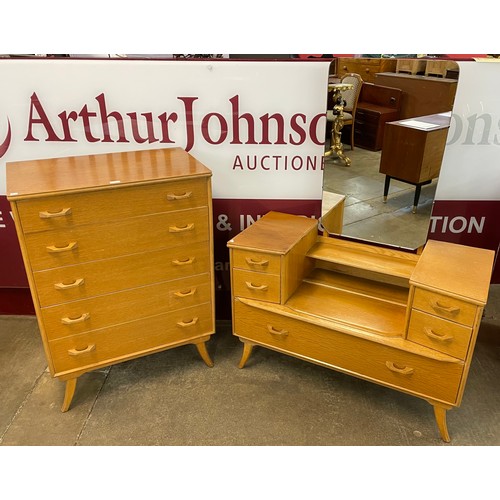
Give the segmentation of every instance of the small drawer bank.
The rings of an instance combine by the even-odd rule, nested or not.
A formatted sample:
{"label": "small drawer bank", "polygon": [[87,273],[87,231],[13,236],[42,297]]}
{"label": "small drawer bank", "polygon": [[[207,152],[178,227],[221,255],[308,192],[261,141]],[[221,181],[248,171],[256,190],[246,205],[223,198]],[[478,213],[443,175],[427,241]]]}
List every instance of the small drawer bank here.
{"label": "small drawer bank", "polygon": [[201,357],[208,366],[213,366],[205,345],[215,330],[211,187],[211,171],[182,149],[172,148],[15,162],[7,163],[7,196],[10,201],[48,365],[52,376],[66,382],[62,412],[69,409],[79,376],[86,372],[149,354],[187,344],[195,344]]}
{"label": "small drawer bank", "polygon": [[244,368],[255,344],[425,399],[432,405],[441,439],[450,442],[445,411],[460,405],[465,386],[483,310],[487,300],[494,258],[494,251],[429,240],[420,254],[321,235],[314,219],[275,212],[270,212],[228,242],[230,251],[233,322],[233,332],[244,344],[239,368]]}

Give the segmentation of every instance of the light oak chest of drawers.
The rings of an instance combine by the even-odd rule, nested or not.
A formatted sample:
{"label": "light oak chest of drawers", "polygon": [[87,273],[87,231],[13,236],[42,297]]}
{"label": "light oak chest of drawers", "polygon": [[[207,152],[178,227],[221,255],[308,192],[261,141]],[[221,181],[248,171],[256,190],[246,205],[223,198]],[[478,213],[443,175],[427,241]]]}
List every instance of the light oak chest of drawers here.
{"label": "light oak chest of drawers", "polygon": [[319,235],[317,221],[299,216],[270,212],[229,241],[233,301],[233,332],[243,343],[243,352],[239,367],[244,368],[255,344],[425,399],[432,405],[442,440],[449,441],[445,411],[460,406],[483,309],[487,299],[494,258],[494,251],[429,240],[421,254]]}
{"label": "light oak chest of drawers", "polygon": [[215,330],[211,187],[211,171],[183,150],[174,148],[7,163],[7,188],[49,368],[52,375],[67,382],[62,411],[68,410],[75,391],[77,378],[85,372],[185,344],[194,344],[207,366],[213,366],[205,345]]}

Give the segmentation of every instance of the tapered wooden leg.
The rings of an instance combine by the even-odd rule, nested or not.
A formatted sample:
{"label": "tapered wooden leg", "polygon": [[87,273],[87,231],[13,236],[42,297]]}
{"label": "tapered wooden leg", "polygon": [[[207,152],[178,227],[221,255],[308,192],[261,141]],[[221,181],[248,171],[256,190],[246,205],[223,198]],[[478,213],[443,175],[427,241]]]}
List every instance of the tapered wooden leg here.
{"label": "tapered wooden leg", "polygon": [[71,404],[75,391],[76,387],[77,379],[75,376],[75,378],[69,379],[66,382],[64,400],[61,409],[62,412],[67,412]]}
{"label": "tapered wooden leg", "polygon": [[215,365],[211,359],[206,347],[206,343],[204,342],[203,342],[195,344],[199,354],[207,366],[212,367]]}
{"label": "tapered wooden leg", "polygon": [[383,196],[383,202],[386,203],[390,186],[391,177],[387,175],[386,174],[385,178]]}
{"label": "tapered wooden leg", "polygon": [[448,433],[446,418],[446,413],[449,407],[432,403],[433,405],[435,418],[437,423],[438,427],[442,440],[446,442],[450,442],[451,440]]}
{"label": "tapered wooden leg", "polygon": [[243,368],[252,352],[253,348],[253,344],[247,343],[248,342],[243,342],[243,351],[241,359],[238,366],[239,368]]}

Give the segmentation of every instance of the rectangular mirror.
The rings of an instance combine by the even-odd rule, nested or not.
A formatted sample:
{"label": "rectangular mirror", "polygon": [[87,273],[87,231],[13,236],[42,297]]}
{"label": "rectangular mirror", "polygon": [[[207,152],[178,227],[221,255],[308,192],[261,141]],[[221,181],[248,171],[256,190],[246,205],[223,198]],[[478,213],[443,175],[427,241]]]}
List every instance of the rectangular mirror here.
{"label": "rectangular mirror", "polygon": [[[338,58],[330,71],[323,189],[322,212],[327,213],[336,203],[343,202],[342,225],[336,227],[342,236],[414,250],[422,246],[427,240],[431,213],[448,132],[458,79],[458,65],[455,61],[430,58],[410,59],[361,58]],[[336,131],[339,109],[334,86],[344,83],[355,82],[358,74],[363,81],[357,97],[351,90],[341,90],[343,122],[340,134],[342,152],[335,151]]]}

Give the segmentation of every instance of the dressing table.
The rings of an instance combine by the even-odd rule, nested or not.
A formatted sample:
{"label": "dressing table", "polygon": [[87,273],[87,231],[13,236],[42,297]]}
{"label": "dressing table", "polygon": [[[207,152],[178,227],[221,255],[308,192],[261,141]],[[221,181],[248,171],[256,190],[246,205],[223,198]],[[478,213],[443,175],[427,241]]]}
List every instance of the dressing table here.
{"label": "dressing table", "polygon": [[233,332],[244,344],[239,368],[245,367],[255,345],[260,346],[422,398],[432,404],[441,439],[450,441],[446,420],[446,411],[461,404],[482,313],[487,299],[494,256],[494,251],[429,240],[421,253],[417,253],[321,235],[318,230],[318,220],[276,212],[270,212],[227,242],[230,252]]}

